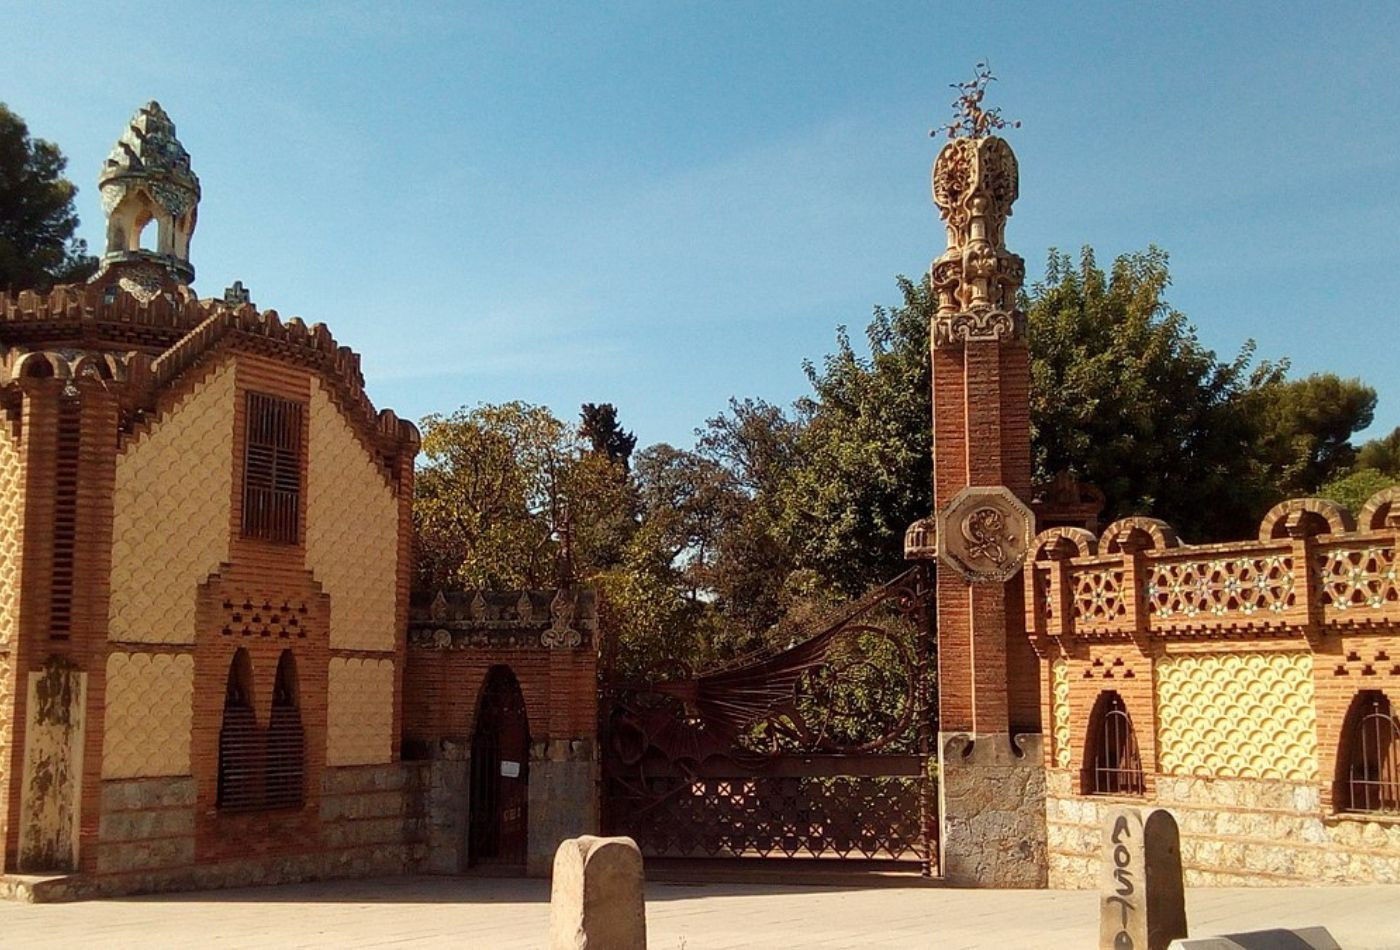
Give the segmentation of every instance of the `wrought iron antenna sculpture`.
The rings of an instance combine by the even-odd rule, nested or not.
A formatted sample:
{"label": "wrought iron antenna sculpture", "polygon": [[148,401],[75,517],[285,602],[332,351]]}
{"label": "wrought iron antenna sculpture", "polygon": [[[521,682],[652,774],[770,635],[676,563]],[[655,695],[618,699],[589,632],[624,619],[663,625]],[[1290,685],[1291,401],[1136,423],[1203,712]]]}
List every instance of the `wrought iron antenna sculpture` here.
{"label": "wrought iron antenna sculpture", "polygon": [[930,137],[937,137],[940,132],[945,132],[949,140],[961,137],[983,138],[998,130],[1021,127],[1020,121],[1007,120],[1002,116],[1000,108],[984,109],[982,105],[988,85],[996,79],[987,62],[980,62],[975,65],[973,78],[968,81],[950,84],[950,88],[958,90],[959,95],[953,102],[954,117],[948,124],[937,129],[930,130]]}

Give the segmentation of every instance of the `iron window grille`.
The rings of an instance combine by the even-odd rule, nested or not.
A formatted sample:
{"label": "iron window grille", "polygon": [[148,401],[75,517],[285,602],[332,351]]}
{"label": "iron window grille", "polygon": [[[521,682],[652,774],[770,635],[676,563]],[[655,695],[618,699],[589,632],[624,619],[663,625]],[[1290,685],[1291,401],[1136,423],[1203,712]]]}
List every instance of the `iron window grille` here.
{"label": "iron window grille", "polygon": [[1400,814],[1400,724],[1394,715],[1388,698],[1381,691],[1369,690],[1357,695],[1350,717],[1351,725],[1344,750],[1344,808],[1349,811],[1373,813]]}
{"label": "iron window grille", "polygon": [[1092,794],[1121,795],[1143,795],[1145,791],[1142,763],[1131,720],[1121,696],[1110,690],[1099,699],[1097,714],[1092,720],[1096,726],[1091,737],[1090,749],[1092,757],[1088,765],[1086,779],[1087,791]]}

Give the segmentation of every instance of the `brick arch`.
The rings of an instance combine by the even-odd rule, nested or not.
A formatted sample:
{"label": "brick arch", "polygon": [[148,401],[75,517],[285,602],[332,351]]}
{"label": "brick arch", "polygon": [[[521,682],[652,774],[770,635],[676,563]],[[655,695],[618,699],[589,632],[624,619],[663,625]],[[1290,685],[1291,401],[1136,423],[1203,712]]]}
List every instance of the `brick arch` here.
{"label": "brick arch", "polygon": [[1032,542],[1028,560],[1033,561],[1047,559],[1057,552],[1070,552],[1069,557],[1082,557],[1093,556],[1098,553],[1098,540],[1093,533],[1084,528],[1069,526],[1062,526],[1048,529],[1037,534]]}
{"label": "brick arch", "polygon": [[1164,550],[1181,546],[1179,538],[1174,528],[1164,520],[1141,516],[1130,516],[1114,522],[1105,529],[1101,537],[1100,546],[1108,553],[1120,553],[1129,549]]}
{"label": "brick arch", "polygon": [[[1356,690],[1349,701],[1337,741],[1333,774],[1333,806],[1335,810],[1364,812],[1389,811],[1385,806],[1400,801],[1400,769],[1395,760],[1400,754],[1400,708],[1389,690],[1372,687]],[[1384,778],[1389,780],[1389,786],[1384,792],[1378,787],[1363,788],[1354,793],[1350,781],[1358,739],[1357,730],[1363,728],[1374,711],[1388,716],[1391,726],[1388,736],[1379,736],[1382,742],[1389,741],[1389,752],[1380,756],[1382,762],[1389,763]],[[1374,779],[1381,776],[1367,776]]]}
{"label": "brick arch", "polygon": [[1361,509],[1358,519],[1358,528],[1363,531],[1381,530],[1387,527],[1387,521],[1394,521],[1400,518],[1400,485],[1395,485],[1382,489],[1371,497]]}
{"label": "brick arch", "polygon": [[1337,502],[1321,498],[1310,497],[1287,500],[1276,505],[1263,517],[1259,531],[1259,540],[1266,541],[1284,539],[1299,531],[1308,536],[1320,534],[1342,534],[1355,530],[1355,524],[1350,512]]}
{"label": "brick arch", "polygon": [[475,699],[472,704],[469,736],[474,735],[481,719],[482,705],[486,698],[494,676],[507,675],[521,697],[522,713],[525,719],[527,731],[532,738],[539,738],[535,725],[535,720],[541,720],[541,716],[532,715],[529,697],[520,674],[509,663],[492,663],[484,672],[477,686]]}
{"label": "brick arch", "polygon": [[1101,689],[1095,699],[1087,724],[1080,776],[1082,793],[1089,794],[1141,795],[1144,791],[1145,773],[1137,729],[1126,700],[1117,689]]}

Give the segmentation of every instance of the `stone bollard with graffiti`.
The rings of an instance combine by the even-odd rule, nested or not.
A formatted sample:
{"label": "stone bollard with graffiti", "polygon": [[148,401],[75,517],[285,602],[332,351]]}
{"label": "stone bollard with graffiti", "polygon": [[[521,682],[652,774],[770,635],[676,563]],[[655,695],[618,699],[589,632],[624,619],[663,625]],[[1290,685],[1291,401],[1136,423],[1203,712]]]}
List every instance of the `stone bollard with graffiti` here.
{"label": "stone bollard with graffiti", "polygon": [[1187,928],[1178,825],[1172,815],[1164,809],[1143,810],[1127,807],[1110,809],[1104,826],[1100,913],[1100,950],[1166,950],[1172,940],[1187,937]]}

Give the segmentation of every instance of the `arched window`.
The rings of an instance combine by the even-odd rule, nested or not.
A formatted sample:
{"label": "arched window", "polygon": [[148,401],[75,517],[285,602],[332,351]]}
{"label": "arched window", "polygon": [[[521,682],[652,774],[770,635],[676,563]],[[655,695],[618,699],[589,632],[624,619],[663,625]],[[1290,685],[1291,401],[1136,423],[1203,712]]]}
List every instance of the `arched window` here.
{"label": "arched window", "polygon": [[1337,802],[1341,810],[1400,814],[1400,727],[1387,696],[1379,690],[1366,690],[1357,694],[1345,719],[1338,770]]}
{"label": "arched window", "polygon": [[1091,719],[1085,753],[1084,790],[1089,794],[1141,795],[1145,792],[1142,764],[1131,720],[1121,696],[1116,691],[1104,691],[1097,700]]}
{"label": "arched window", "polygon": [[283,650],[278,664],[267,733],[265,763],[265,806],[269,808],[287,808],[301,806],[304,796],[304,734],[300,713],[295,660],[290,650]]}
{"label": "arched window", "polygon": [[231,661],[228,677],[219,740],[217,791],[217,804],[220,809],[248,809],[258,807],[262,796],[259,786],[259,763],[260,753],[253,699],[251,662],[247,650],[239,648]]}

